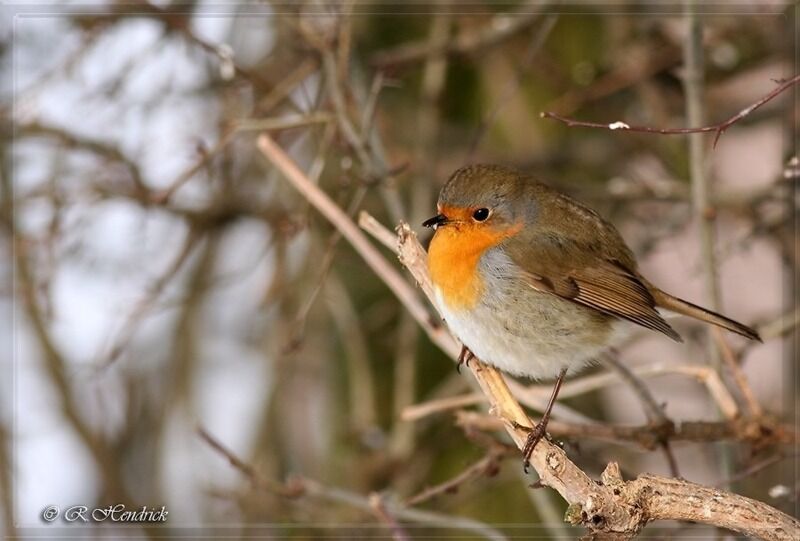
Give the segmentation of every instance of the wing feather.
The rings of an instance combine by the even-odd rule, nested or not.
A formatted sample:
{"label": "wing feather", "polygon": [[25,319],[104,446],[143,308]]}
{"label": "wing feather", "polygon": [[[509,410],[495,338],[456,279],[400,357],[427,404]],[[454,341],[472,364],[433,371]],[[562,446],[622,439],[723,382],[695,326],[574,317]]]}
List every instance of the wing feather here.
{"label": "wing feather", "polygon": [[661,316],[657,310],[655,300],[647,288],[634,273],[625,269],[615,262],[605,261],[598,261],[596,266],[571,271],[560,277],[546,276],[534,273],[527,273],[528,283],[537,290],[554,294],[565,299],[599,311],[611,316],[626,320],[652,330],[660,332],[678,342],[682,341],[680,336]]}

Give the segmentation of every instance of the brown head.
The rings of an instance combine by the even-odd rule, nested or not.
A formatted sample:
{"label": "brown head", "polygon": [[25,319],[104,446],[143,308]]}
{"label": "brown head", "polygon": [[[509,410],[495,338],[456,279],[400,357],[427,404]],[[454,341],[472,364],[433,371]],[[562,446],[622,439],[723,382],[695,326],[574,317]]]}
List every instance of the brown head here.
{"label": "brown head", "polygon": [[536,204],[523,196],[525,187],[529,180],[517,171],[503,166],[478,164],[463,167],[454,172],[441,190],[437,205],[438,215],[424,222],[424,226],[436,229],[442,226],[455,226],[463,232],[478,231],[500,233],[516,225],[534,218]]}

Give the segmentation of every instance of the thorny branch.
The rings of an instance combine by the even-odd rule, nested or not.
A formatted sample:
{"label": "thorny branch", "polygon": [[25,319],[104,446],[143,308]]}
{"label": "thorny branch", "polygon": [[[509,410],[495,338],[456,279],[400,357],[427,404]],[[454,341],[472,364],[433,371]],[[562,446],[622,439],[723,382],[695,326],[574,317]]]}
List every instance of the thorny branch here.
{"label": "thorny branch", "polygon": [[[609,463],[599,483],[594,481],[568,458],[564,450],[544,439],[536,448],[531,458],[531,464],[539,475],[542,484],[555,489],[570,505],[566,518],[574,524],[581,524],[594,531],[632,537],[651,521],[668,519],[701,522],[770,540],[793,540],[800,531],[800,522],[761,502],[680,479],[672,479],[646,474],[627,482],[623,480],[616,463]],[[386,262],[342,210],[304,174],[289,156],[265,133],[258,138],[258,147],[267,159],[277,167],[296,189],[340,231],[367,263],[388,285],[438,345],[454,357],[457,348],[452,336],[445,340],[441,326],[434,326],[415,294]],[[511,393],[502,375],[493,368],[477,360],[470,364],[470,369],[490,402],[490,411],[501,419],[508,434],[521,450],[528,434],[520,427],[532,425],[530,419]],[[410,271],[428,298],[432,300],[432,289],[425,262],[425,252],[406,223],[398,227],[398,251],[401,263]]]}

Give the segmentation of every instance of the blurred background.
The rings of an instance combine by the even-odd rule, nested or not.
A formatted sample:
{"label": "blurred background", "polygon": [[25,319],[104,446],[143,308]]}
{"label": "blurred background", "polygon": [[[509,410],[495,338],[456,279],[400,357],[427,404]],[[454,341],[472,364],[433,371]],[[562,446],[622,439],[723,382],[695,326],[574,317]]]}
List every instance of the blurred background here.
{"label": "blurred background", "polygon": [[[675,128],[723,121],[796,74],[797,7],[790,2],[744,2],[700,9],[699,76],[686,91],[690,17],[672,3],[442,3],[258,2],[226,5],[164,2],[5,7],[0,48],[3,85],[2,230],[0,341],[3,345],[0,414],[0,523],[7,538],[16,535],[152,538],[188,535],[313,539],[340,537],[481,538],[578,536],[561,523],[566,504],[550,489],[534,489],[502,432],[463,423],[467,413],[485,411],[468,372],[459,375],[372,271],[257,150],[254,139],[266,130],[334,200],[354,217],[364,209],[390,228],[405,219],[427,243],[430,233],[418,225],[434,213],[437,191],[453,170],[468,162],[496,162],[521,168],[585,202],[616,224],[641,261],[642,272],[663,289],[758,327],[766,343],[753,345],[726,334],[725,340],[771,423],[792,427],[797,417],[795,272],[796,268],[797,92],[791,89],[727,130],[712,150],[713,134],[699,136],[691,153],[689,138],[570,127],[539,115],[546,110],[577,119]],[[726,487],[793,513],[799,496],[794,446],[726,434],[647,448],[637,442],[561,437],[571,458],[595,478],[611,459],[620,462],[626,478],[648,471]],[[695,370],[710,369],[741,405],[740,395],[720,360],[721,350],[700,325],[677,319],[684,345],[644,331],[633,336],[616,355],[623,365],[638,371],[666,417],[675,422],[720,421],[725,414]],[[641,426],[653,420],[637,393],[604,362],[583,375],[615,374],[600,384],[562,399],[556,421]],[[83,527],[40,519],[44,507],[119,503],[168,509],[167,525]],[[663,523],[663,535],[713,535],[704,527]],[[709,203],[698,208],[696,185],[706,181]],[[446,406],[420,414],[413,406],[432,403]]]}

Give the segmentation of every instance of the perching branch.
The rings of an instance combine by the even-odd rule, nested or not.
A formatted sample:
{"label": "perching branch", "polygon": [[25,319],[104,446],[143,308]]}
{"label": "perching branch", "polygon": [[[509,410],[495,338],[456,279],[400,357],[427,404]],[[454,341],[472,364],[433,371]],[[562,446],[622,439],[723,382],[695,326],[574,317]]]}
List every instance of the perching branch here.
{"label": "perching branch", "polygon": [[[797,434],[791,427],[768,421],[759,422],[741,419],[734,421],[690,421],[667,425],[652,423],[640,425],[618,425],[603,423],[577,423],[552,420],[548,424],[548,432],[557,438],[567,438],[577,440],[590,439],[618,444],[625,443],[637,444],[646,450],[654,450],[662,441],[706,443],[721,441],[733,441],[761,447],[772,445],[791,445],[797,443]],[[458,410],[455,414],[457,425],[471,427],[485,431],[502,430],[502,422],[496,417],[481,415],[473,411]]]}
{"label": "perching branch", "polygon": [[729,128],[785,91],[800,82],[800,75],[797,75],[782,83],[774,89],[754,103],[743,109],[731,117],[717,124],[699,127],[685,128],[659,128],[637,125],[630,125],[621,121],[617,121],[609,123],[601,123],[582,121],[569,118],[550,111],[540,113],[540,117],[559,121],[570,127],[579,127],[612,130],[619,130],[642,133],[669,135],[676,135],[712,132],[716,133],[714,141],[714,148],[723,133]]}
{"label": "perching branch", "polygon": [[[689,520],[709,524],[769,540],[794,540],[800,532],[800,523],[791,517],[761,502],[687,481],[644,474],[631,481],[623,481],[616,463],[610,463],[598,484],[568,458],[564,450],[544,439],[536,448],[531,458],[531,464],[539,475],[542,484],[555,489],[570,505],[566,519],[575,524],[581,524],[594,531],[633,537],[652,520]],[[313,184],[288,155],[265,133],[258,138],[258,147],[266,158],[278,168],[295,188],[337,228],[369,265],[389,286],[434,341],[454,358],[458,349],[449,334],[431,321],[416,295],[377,251],[345,213],[317,186]],[[502,375],[493,368],[477,360],[470,364],[470,369],[489,400],[491,412],[500,418],[508,434],[520,450],[528,435],[520,426],[532,426],[530,419],[511,393]],[[428,297],[432,298],[432,289],[425,261],[427,255],[406,223],[398,227],[398,253],[400,260],[412,274]]]}

